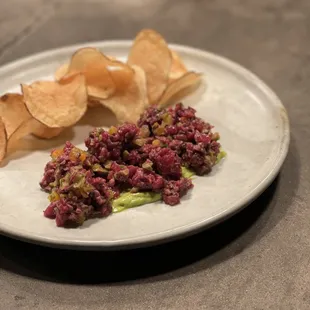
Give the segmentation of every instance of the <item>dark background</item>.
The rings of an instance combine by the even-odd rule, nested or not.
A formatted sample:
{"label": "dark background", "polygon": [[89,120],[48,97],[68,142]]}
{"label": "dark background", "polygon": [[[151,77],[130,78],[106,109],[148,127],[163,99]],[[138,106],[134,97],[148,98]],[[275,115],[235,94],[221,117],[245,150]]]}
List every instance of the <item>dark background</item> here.
{"label": "dark background", "polygon": [[150,27],[160,31],[168,41],[205,49],[225,56],[243,65],[258,75],[275,90],[288,110],[292,130],[290,150],[280,176],[258,200],[239,214],[211,230],[178,242],[148,249],[113,253],[91,253],[54,250],[27,244],[0,237],[0,309],[50,309],[139,309],[310,309],[310,211],[308,206],[310,173],[308,160],[310,155],[309,137],[310,107],[309,101],[310,87],[310,2],[306,0],[199,0],[186,1],[150,0],[117,0],[111,1],[87,0],[11,0],[0,2],[0,64],[43,50],[81,42],[110,39],[131,39],[141,28]]}

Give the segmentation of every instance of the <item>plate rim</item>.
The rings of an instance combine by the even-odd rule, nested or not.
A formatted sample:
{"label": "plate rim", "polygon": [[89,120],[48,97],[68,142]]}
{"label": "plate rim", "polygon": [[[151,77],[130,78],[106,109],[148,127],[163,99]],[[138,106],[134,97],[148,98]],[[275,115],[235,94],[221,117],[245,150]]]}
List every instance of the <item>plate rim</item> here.
{"label": "plate rim", "polygon": [[[227,68],[243,76],[246,80],[250,80],[255,83],[256,87],[279,109],[283,127],[283,134],[281,138],[279,149],[278,160],[274,163],[272,168],[266,176],[260,180],[259,184],[235,203],[231,208],[226,209],[210,218],[204,219],[179,227],[164,231],[133,238],[108,241],[99,241],[71,240],[69,241],[59,240],[30,233],[15,232],[9,227],[4,226],[0,223],[0,234],[6,235],[15,239],[47,246],[61,248],[87,250],[110,250],[126,248],[135,248],[168,242],[177,239],[183,238],[215,225],[223,221],[237,213],[247,206],[269,187],[279,173],[288,153],[290,141],[290,123],[286,109],[280,99],[272,89],[257,75],[236,62],[217,54],[202,49],[174,43],[168,45],[177,51],[190,54],[194,57],[204,56],[213,59]],[[104,46],[127,48],[131,46],[133,40],[106,40],[102,41],[92,41],[85,43],[80,43],[46,50],[23,57],[0,66],[0,73],[22,66],[35,61],[39,61],[53,55],[68,52],[82,47],[91,46],[95,47]]]}

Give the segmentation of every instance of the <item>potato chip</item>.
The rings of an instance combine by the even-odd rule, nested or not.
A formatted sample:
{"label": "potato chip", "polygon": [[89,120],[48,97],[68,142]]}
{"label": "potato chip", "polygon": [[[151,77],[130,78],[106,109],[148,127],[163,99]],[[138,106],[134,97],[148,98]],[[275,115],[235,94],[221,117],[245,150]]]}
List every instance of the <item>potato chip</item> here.
{"label": "potato chip", "polygon": [[84,75],[86,79],[87,90],[89,95],[95,97],[102,99],[108,98],[114,94],[116,90],[116,86],[111,76],[104,63],[93,63],[95,64],[90,64],[85,68]]}
{"label": "potato chip", "polygon": [[98,49],[90,47],[86,47],[78,50],[72,55],[68,70],[68,73],[78,72],[82,72],[86,70],[85,69],[89,64],[100,63],[102,60],[104,56],[103,55]]}
{"label": "potato chip", "polygon": [[158,105],[162,107],[165,106],[175,103],[191,93],[198,87],[201,81],[201,74],[200,74],[193,72],[189,72],[184,75],[178,79],[169,84],[167,88],[160,99],[158,103]]}
{"label": "potato chip", "polygon": [[90,97],[89,95],[88,100],[88,107],[93,108],[91,107],[96,107],[102,104],[100,102],[97,98]]}
{"label": "potato chip", "polygon": [[17,147],[18,149],[19,140],[30,134],[32,134],[39,138],[44,139],[50,139],[59,135],[64,129],[65,128],[50,128],[46,126],[37,120],[33,118],[31,118],[31,119],[24,122],[13,132],[11,136],[8,140],[8,149],[13,149]]}
{"label": "potato chip", "polygon": [[129,86],[133,78],[134,74],[133,70],[128,65],[116,60],[110,58],[101,53],[100,51],[94,48],[83,48],[79,50],[72,56],[68,71],[68,74],[78,72],[82,72],[85,76],[89,95],[101,99],[105,99],[111,96],[116,92],[124,92]]}
{"label": "potato chip", "polygon": [[13,148],[11,147],[18,143],[19,140],[35,131],[43,125],[38,121],[35,119],[31,117],[31,118],[27,120],[20,124],[20,125],[11,135],[8,140],[8,148]]}
{"label": "potato chip", "polygon": [[[23,137],[33,132],[33,131],[37,131],[37,136],[41,135],[47,138],[52,135],[55,136],[56,134],[55,129],[60,133],[59,128],[52,128],[50,129],[41,123],[34,119],[28,111],[23,100],[23,95],[18,94],[9,93],[0,97],[0,115],[2,116],[6,131],[7,140],[8,145],[12,145],[14,141],[16,142]],[[46,127],[46,129],[43,133],[43,131]]]}
{"label": "potato chip", "polygon": [[3,160],[6,154],[7,146],[7,136],[4,121],[3,123],[1,116],[0,119],[0,163]]}
{"label": "potato chip", "polygon": [[[85,81],[85,77],[84,76],[81,72],[76,72],[72,73],[69,73],[64,76],[59,80],[57,81],[59,85],[66,85],[72,83],[78,76],[82,76],[84,77],[84,81]],[[86,84],[85,85],[86,87]]]}
{"label": "potato chip", "polygon": [[109,72],[106,67],[109,60],[106,60],[103,54],[98,50],[94,48],[82,48],[77,51],[72,55],[67,74],[69,75],[73,73],[80,72],[84,74],[86,81],[87,91],[90,96],[97,97],[103,99],[107,98],[112,95],[115,91],[116,86]]}
{"label": "potato chip", "polygon": [[9,93],[0,97],[0,115],[4,124],[6,129],[7,137],[9,139],[12,133],[24,122],[32,118],[25,105],[22,95],[13,93]]}
{"label": "potato chip", "polygon": [[128,65],[121,62],[117,60],[113,60],[108,63],[107,68],[116,86],[116,93],[118,94],[126,92],[128,88],[131,84],[134,78],[135,73],[133,69]]}
{"label": "potato chip", "polygon": [[61,127],[59,128],[52,128],[48,127],[41,123],[40,126],[36,127],[36,128],[31,130],[31,133],[35,136],[42,139],[51,139],[60,135],[60,133],[65,129]]}
{"label": "potato chip", "polygon": [[146,78],[145,73],[140,67],[136,66],[132,66],[135,73],[131,84],[127,89],[126,93],[121,93],[119,94],[104,100],[100,100],[101,104],[111,110],[116,116],[119,122],[136,122],[140,116],[140,115],[148,105],[147,91],[146,84]]}
{"label": "potato chip", "polygon": [[113,61],[117,60],[116,57],[108,55],[105,56],[110,60]]}
{"label": "potato chip", "polygon": [[187,69],[185,65],[178,54],[175,51],[171,50],[172,60],[172,62],[169,74],[169,83],[179,78],[184,75],[187,71]]}
{"label": "potato chip", "polygon": [[163,93],[167,86],[172,60],[171,53],[166,42],[162,36],[156,32],[152,30],[145,29],[138,33],[129,54],[127,63],[131,66],[134,65],[141,67],[145,72],[146,76],[148,97],[150,103],[156,103]]}
{"label": "potato chip", "polygon": [[60,66],[56,71],[54,75],[56,81],[58,81],[64,76],[68,73],[69,65],[70,64],[64,64]]}
{"label": "potato chip", "polygon": [[63,80],[62,83],[47,81],[36,82],[30,85],[22,85],[22,89],[24,96],[24,101],[31,115],[36,119],[45,125],[52,128],[67,127],[73,125],[85,114],[87,107],[87,94],[85,82],[85,77],[81,74],[77,74],[70,80]]}

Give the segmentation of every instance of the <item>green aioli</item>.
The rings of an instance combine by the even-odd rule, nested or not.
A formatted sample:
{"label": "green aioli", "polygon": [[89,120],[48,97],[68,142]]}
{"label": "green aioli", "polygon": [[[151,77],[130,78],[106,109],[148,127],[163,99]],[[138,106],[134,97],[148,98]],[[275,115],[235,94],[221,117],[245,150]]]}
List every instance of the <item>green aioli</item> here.
{"label": "green aioli", "polygon": [[136,207],[161,200],[161,195],[160,193],[150,192],[139,192],[135,193],[127,192],[123,192],[119,197],[113,201],[112,205],[113,213],[117,213],[130,208]]}
{"label": "green aioli", "polygon": [[221,150],[219,154],[217,156],[216,164],[220,162],[223,158],[225,158],[227,154],[226,153],[225,151]]}
{"label": "green aioli", "polygon": [[[113,201],[112,206],[113,213],[117,213],[125,210],[131,208],[137,207],[146,204],[159,201],[161,200],[161,195],[160,193],[150,192],[139,192],[135,193],[127,192],[122,192],[119,197]],[[186,178],[190,178],[196,174],[191,170],[185,167],[182,167],[182,177]],[[221,151],[218,155],[216,164],[217,163],[227,155],[224,151]]]}
{"label": "green aioli", "polygon": [[[122,192],[119,197],[113,201],[112,205],[113,213],[117,213],[125,210],[131,208],[158,201],[162,200],[161,199],[161,195],[160,193],[150,192],[139,192],[135,193],[127,192]],[[195,173],[189,169],[184,167],[182,167],[182,175],[184,178],[188,178],[192,177]]]}
{"label": "green aioli", "polygon": [[182,177],[185,178],[190,178],[194,175],[195,175],[194,171],[190,170],[190,169],[183,166],[182,165],[181,171],[182,169]]}

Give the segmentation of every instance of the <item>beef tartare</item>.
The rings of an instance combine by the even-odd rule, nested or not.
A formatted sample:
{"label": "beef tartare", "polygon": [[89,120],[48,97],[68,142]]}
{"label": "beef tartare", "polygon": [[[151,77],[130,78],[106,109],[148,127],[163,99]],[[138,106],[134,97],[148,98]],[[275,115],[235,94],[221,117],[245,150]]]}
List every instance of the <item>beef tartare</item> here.
{"label": "beef tartare", "polygon": [[174,206],[180,202],[180,198],[188,192],[193,186],[190,174],[203,175],[208,174],[222,155],[220,149],[219,134],[212,131],[212,126],[196,116],[193,108],[178,104],[174,108],[160,109],[154,106],[147,109],[141,116],[137,125],[128,123],[105,130],[101,128],[94,129],[85,140],[87,151],[82,150],[67,142],[63,149],[52,150],[51,161],[47,163],[40,185],[49,195],[50,204],[44,212],[45,217],[56,219],[57,226],[75,226],[82,225],[85,220],[96,217],[105,217],[114,212],[118,212],[130,207],[161,200],[167,205]]}

